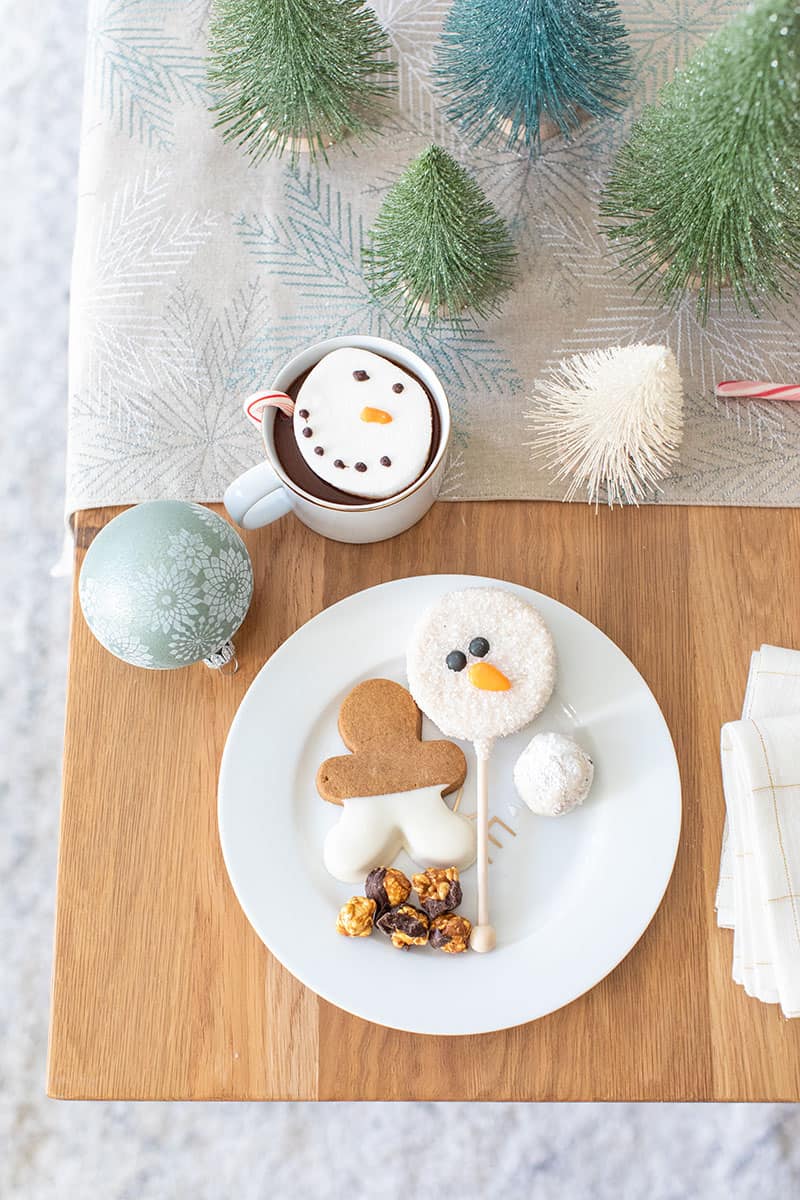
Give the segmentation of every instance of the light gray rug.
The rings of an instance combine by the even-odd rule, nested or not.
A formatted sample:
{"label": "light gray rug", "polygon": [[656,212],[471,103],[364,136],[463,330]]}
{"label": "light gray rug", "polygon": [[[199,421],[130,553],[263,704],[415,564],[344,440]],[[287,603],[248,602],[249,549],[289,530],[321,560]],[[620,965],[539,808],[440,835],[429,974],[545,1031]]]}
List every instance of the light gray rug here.
{"label": "light gray rug", "polygon": [[0,510],[0,616],[4,663],[0,679],[0,922],[0,1196],[5,1200],[254,1200],[356,1200],[368,1196],[529,1197],[547,1200],[662,1200],[792,1196],[800,1184],[800,1111],[790,1106],[392,1106],[69,1104],[46,1100],[44,1085],[69,585],[48,575],[61,550],[65,431],[67,286],[74,218],[84,13],[75,0],[43,0],[25,6],[2,0],[0,145],[8,168],[4,173],[0,251],[3,285]]}

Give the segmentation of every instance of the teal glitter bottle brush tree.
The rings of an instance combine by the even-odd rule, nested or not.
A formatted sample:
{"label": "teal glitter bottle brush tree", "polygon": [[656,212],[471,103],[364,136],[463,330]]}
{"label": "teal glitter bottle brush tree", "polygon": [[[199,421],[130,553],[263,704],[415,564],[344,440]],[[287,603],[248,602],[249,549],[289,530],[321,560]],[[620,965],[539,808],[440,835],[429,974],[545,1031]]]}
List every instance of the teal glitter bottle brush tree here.
{"label": "teal glitter bottle brush tree", "polygon": [[758,313],[761,303],[786,296],[800,269],[800,5],[796,0],[757,0],[732,22],[711,37],[642,114],[616,159],[601,205],[610,238],[621,247],[623,262],[635,273],[637,284],[669,304],[679,301],[688,290],[697,290],[697,315],[705,323],[711,303],[729,289],[738,307]]}
{"label": "teal glitter bottle brush tree", "polygon": [[226,140],[232,140],[243,146],[255,162],[287,152],[293,162],[301,152],[326,157],[326,147],[349,135],[362,136],[373,130],[384,99],[394,88],[395,65],[387,58],[389,43],[373,12],[359,0],[214,0],[209,46],[209,83],[216,100],[212,110]]}
{"label": "teal glitter bottle brush tree", "polygon": [[374,296],[403,313],[407,325],[425,321],[430,325],[442,318],[461,330],[465,310],[484,318],[496,311],[513,282],[516,253],[505,223],[475,180],[451,156],[437,145],[431,145],[408,166],[405,172],[388,192],[371,232],[371,245],[364,250],[365,272]]}
{"label": "teal glitter bottle brush tree", "polygon": [[525,147],[530,154],[538,153],[542,139],[558,134],[569,137],[586,117],[601,118],[620,111],[627,99],[631,73],[627,33],[615,0],[454,0],[444,25],[435,68],[437,87],[447,104],[447,116],[477,142],[500,137],[510,147]]}

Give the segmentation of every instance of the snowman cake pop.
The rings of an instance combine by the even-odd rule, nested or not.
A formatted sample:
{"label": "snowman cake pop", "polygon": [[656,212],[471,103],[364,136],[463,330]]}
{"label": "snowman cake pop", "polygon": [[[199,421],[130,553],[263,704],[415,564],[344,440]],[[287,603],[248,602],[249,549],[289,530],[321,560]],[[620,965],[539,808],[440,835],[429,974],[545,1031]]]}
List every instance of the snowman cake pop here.
{"label": "snowman cake pop", "polygon": [[488,762],[494,740],[523,728],[541,712],[552,694],[556,675],[556,657],[552,637],[538,611],[511,591],[498,588],[473,588],[444,595],[422,616],[413,633],[408,650],[407,664],[410,692],[419,706],[445,735],[473,741],[477,757],[478,921],[472,932],[471,945],[477,951],[492,950],[496,939],[488,917]]}
{"label": "snowman cake pop", "polygon": [[460,748],[445,740],[421,741],[422,715],[408,692],[400,684],[384,679],[369,679],[357,685],[342,702],[338,724],[340,734],[350,753],[324,760],[317,773],[317,790],[323,799],[342,807],[340,818],[327,834],[324,845],[324,862],[329,872],[342,882],[359,882],[376,867],[390,865],[403,848],[420,866],[465,869],[475,861],[475,828],[471,821],[450,808],[443,797],[463,785],[467,763]]}
{"label": "snowman cake pop", "polygon": [[386,358],[356,347],[343,347],[326,354],[309,373],[299,389],[293,411],[293,429],[299,452],[310,470],[329,485],[367,500],[385,498],[399,494],[422,474],[429,457],[433,433],[433,420],[429,396],[416,378]]}

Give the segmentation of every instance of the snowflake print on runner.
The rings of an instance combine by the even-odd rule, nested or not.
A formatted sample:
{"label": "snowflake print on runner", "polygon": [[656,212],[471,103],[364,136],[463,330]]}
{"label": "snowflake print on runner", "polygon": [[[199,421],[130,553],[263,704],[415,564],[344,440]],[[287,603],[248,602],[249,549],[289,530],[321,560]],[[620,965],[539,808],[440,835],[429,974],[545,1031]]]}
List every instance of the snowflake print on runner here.
{"label": "snowflake print on runner", "polygon": [[508,405],[524,385],[503,347],[481,328],[475,319],[466,315],[458,330],[445,320],[432,330],[406,328],[401,316],[384,307],[371,295],[361,269],[362,244],[365,236],[361,215],[343,194],[316,176],[287,168],[284,172],[286,215],[279,218],[267,211],[244,212],[233,222],[236,233],[260,269],[293,294],[296,317],[282,320],[281,329],[294,332],[294,345],[299,346],[336,335],[365,334],[393,339],[417,353],[437,373],[446,391],[454,421],[453,444],[464,450],[469,443],[474,413],[470,401],[475,395],[491,394],[497,406]]}
{"label": "snowflake print on runner", "polygon": [[[180,105],[193,102],[205,106],[208,102],[205,59],[197,13],[192,20],[191,7],[197,7],[197,0],[179,5],[144,3],[140,0],[97,0],[90,6],[86,71],[88,90],[109,126],[156,151],[168,153],[175,148],[176,120]],[[163,11],[172,8],[184,9],[179,22],[170,22]],[[162,10],[162,14],[154,15],[153,8]]]}

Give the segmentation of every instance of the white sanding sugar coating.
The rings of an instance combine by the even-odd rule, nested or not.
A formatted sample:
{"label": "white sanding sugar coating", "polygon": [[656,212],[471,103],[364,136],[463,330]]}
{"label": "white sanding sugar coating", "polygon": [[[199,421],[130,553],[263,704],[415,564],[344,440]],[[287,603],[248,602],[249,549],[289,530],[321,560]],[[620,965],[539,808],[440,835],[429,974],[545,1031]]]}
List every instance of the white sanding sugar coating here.
{"label": "white sanding sugar coating", "polygon": [[[472,588],[444,595],[422,616],[411,636],[407,659],[409,688],[417,704],[445,735],[475,742],[491,742],[494,738],[515,732],[533,720],[546,705],[552,693],[556,676],[556,654],[551,634],[537,610],[512,592],[501,588]],[[488,690],[486,686],[501,676],[506,678],[507,690]],[[461,669],[451,669],[447,660],[452,655],[451,662]]]}
{"label": "white sanding sugar coating", "polygon": [[544,732],[534,736],[515,764],[514,783],[519,796],[535,814],[549,816],[564,815],[583,803],[591,787],[594,771],[592,759],[573,739],[559,733]]}

